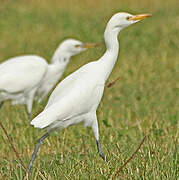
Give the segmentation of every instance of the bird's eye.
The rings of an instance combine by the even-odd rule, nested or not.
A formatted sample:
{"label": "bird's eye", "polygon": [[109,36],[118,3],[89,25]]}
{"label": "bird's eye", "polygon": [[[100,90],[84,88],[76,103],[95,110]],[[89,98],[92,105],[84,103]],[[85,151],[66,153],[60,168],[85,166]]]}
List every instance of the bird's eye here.
{"label": "bird's eye", "polygon": [[128,16],[127,15],[126,20],[129,20],[130,18],[130,16]]}
{"label": "bird's eye", "polygon": [[74,46],[77,48],[80,48],[81,46],[82,45],[78,44]]}

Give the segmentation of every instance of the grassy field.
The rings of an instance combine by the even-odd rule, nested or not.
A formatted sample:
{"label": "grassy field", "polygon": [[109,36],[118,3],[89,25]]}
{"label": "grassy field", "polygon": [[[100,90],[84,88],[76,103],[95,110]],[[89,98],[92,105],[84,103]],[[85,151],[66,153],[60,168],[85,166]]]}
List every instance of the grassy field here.
{"label": "grassy field", "polygon": [[[105,89],[104,96],[98,110],[98,116],[101,142],[103,150],[109,162],[104,162],[98,155],[95,140],[90,129],[85,128],[81,125],[70,127],[60,132],[54,134],[45,141],[41,148],[32,170],[32,179],[36,180],[53,179],[98,179],[117,179],[174,180],[178,178],[177,170],[178,156],[177,148],[179,136],[178,130],[179,106],[179,77],[177,73],[179,73],[179,21],[178,0],[165,1],[161,0],[141,0],[127,1],[117,0],[113,1],[105,0],[92,1],[82,0],[59,0],[49,1],[32,0],[28,1],[16,0],[1,0],[0,11],[0,62],[17,55],[26,54],[38,54],[49,60],[58,44],[65,38],[70,37],[84,41],[97,42],[103,44],[101,48],[92,49],[73,58],[66,71],[63,78],[91,60],[96,60],[104,53],[105,49],[103,34],[106,23],[115,12],[126,11],[134,14],[143,13],[152,13],[153,17],[126,29],[120,35],[120,49],[119,58],[108,82],[113,80],[119,76],[121,80],[112,87]],[[6,102],[0,111],[0,120],[6,128],[23,161],[27,166],[37,140],[44,132],[29,126],[24,106],[11,106],[10,102]],[[0,128],[0,179],[22,179],[26,174],[8,144],[5,134]],[[120,167],[136,149],[146,134],[147,138],[136,156],[114,177]],[[35,104],[33,111],[34,115],[45,107],[46,100],[41,105]]]}

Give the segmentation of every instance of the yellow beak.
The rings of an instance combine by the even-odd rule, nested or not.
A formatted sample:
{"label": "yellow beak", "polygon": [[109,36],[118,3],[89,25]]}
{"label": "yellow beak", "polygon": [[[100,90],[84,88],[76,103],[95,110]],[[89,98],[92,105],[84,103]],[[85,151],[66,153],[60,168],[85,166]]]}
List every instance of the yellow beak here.
{"label": "yellow beak", "polygon": [[140,15],[135,15],[131,17],[130,16],[128,20],[132,20],[136,21],[139,20],[143,20],[143,19],[153,16],[150,14],[138,14]]}
{"label": "yellow beak", "polygon": [[101,45],[97,43],[82,43],[84,44],[80,47],[85,48],[92,48],[99,47]]}

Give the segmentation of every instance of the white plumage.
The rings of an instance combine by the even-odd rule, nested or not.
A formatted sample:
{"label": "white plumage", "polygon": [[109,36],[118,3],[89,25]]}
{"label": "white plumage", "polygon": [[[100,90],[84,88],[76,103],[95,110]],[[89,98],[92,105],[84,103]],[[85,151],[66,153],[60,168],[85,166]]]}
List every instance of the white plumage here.
{"label": "white plumage", "polygon": [[59,46],[52,57],[50,64],[48,65],[48,69],[46,74],[41,83],[37,91],[36,98],[37,100],[38,98],[38,102],[41,102],[43,98],[44,98],[47,96],[54,86],[59,80],[63,74],[69,62],[71,57],[84,51],[88,48],[92,48],[96,46],[96,44],[94,43],[83,43],[77,40],[72,39],[68,39],[64,41],[59,45]]}
{"label": "white plumage", "polygon": [[0,64],[0,103],[1,103],[6,100],[12,100],[14,104],[20,102],[18,103],[26,104],[28,113],[30,113],[32,108],[33,98],[38,86],[39,82],[41,81],[45,74],[47,70],[48,65],[46,61],[43,58],[31,55],[27,56],[20,56],[12,58]]}
{"label": "white plumage", "polygon": [[[101,80],[101,74],[98,74],[99,70],[95,61],[84,66],[80,69],[68,77],[58,85],[51,95],[47,104],[43,112],[41,113],[31,122],[35,127],[42,128],[46,127],[50,125],[49,130],[53,127],[65,127],[72,124],[75,124],[82,121],[82,120],[86,120],[87,116],[94,116],[96,112],[97,107],[101,99],[103,92],[105,80]],[[55,121],[59,121],[55,123]],[[75,120],[72,119],[75,118]]]}
{"label": "white plumage", "polygon": [[152,15],[136,15],[136,16],[126,13],[116,13],[110,20],[107,25],[105,30],[104,37],[107,49],[103,56],[97,61],[92,62],[85,65],[64,79],[55,89],[52,93],[46,106],[44,110],[36,117],[31,121],[31,125],[33,125],[38,128],[47,128],[47,133],[39,139],[34,151],[32,158],[29,164],[29,172],[31,168],[41,143],[48,136],[50,132],[58,128],[61,129],[66,127],[70,125],[76,124],[80,122],[84,122],[84,125],[90,126],[92,129],[97,142],[97,145],[100,156],[105,160],[105,157],[100,146],[98,127],[96,112],[98,106],[102,98],[104,89],[105,83],[109,76],[114,66],[118,56],[119,46],[117,37],[119,33],[122,29],[143,19]]}
{"label": "white plumage", "polygon": [[71,39],[67,39],[61,43],[55,52],[53,56],[50,64],[47,64],[46,60],[40,56],[34,55],[27,55],[15,57],[8,60],[0,64],[0,103],[6,100],[12,100],[12,104],[27,104],[27,110],[29,117],[31,113],[32,109],[33,102],[36,91],[37,92],[36,96],[40,102],[43,98],[47,96],[50,91],[57,82],[64,72],[66,67],[69,62],[71,56],[78,54],[83,51],[84,51],[88,48],[95,47],[97,44],[87,43],[83,43],[77,40]]}

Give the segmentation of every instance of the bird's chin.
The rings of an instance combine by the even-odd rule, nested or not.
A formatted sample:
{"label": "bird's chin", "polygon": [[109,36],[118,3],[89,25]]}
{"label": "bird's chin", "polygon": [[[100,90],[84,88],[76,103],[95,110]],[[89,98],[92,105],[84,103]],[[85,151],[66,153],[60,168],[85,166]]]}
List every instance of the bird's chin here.
{"label": "bird's chin", "polygon": [[132,22],[134,23],[132,24],[135,24],[139,22],[140,22],[140,20],[136,20]]}
{"label": "bird's chin", "polygon": [[82,51],[81,52],[88,50],[86,49],[88,48],[84,48],[80,50]]}

